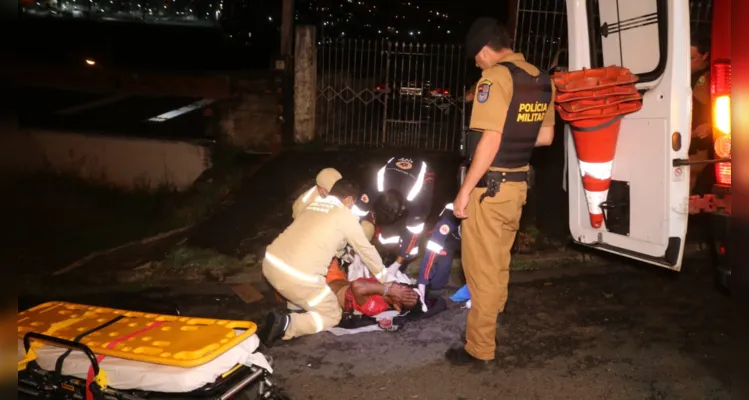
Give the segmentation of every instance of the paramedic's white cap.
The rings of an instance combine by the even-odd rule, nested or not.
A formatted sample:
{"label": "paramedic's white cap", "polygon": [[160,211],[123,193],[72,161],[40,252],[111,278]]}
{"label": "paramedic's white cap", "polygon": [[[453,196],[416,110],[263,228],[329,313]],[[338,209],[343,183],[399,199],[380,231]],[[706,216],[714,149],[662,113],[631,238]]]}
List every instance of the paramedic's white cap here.
{"label": "paramedic's white cap", "polygon": [[316,184],[330,192],[333,186],[343,176],[336,169],[332,168],[326,168],[321,170],[316,177]]}

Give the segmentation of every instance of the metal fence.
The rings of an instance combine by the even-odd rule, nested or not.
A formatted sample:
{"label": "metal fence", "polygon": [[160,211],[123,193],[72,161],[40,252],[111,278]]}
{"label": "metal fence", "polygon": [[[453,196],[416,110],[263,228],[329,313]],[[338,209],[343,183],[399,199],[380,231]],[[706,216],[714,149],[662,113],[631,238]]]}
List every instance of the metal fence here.
{"label": "metal fence", "polygon": [[[558,66],[566,69],[567,29],[566,0],[513,0],[517,2],[517,17],[515,27],[515,50],[524,54],[527,60],[538,67],[548,70]],[[690,10],[691,31],[709,32],[711,26],[712,12],[712,0],[689,0]],[[594,36],[592,45],[599,54],[599,60],[593,60],[593,67],[599,67],[598,63],[602,61],[601,34]],[[598,6],[589,7],[597,14]],[[598,22],[598,14],[593,16],[593,20]],[[600,24],[592,28],[596,32]],[[586,0],[591,3],[598,0]]]}
{"label": "metal fence", "polygon": [[[339,146],[376,147],[400,147],[450,151],[457,150],[464,114],[467,64],[462,46],[378,40],[335,39],[323,38],[318,44],[318,82],[316,112],[316,136],[326,143]],[[527,60],[542,69],[566,68],[567,20],[565,0],[517,0],[517,17],[515,25],[514,48],[525,55]],[[712,0],[690,0],[692,30],[710,30],[712,12]],[[595,35],[591,44],[600,53],[602,48],[599,35]],[[599,60],[593,60],[594,68],[603,59],[599,53]]]}
{"label": "metal fence", "polygon": [[420,149],[452,151],[458,148],[464,104],[464,80],[466,61],[462,46],[398,42],[383,40],[326,40],[318,44],[317,136],[326,143],[339,146],[416,148]]}
{"label": "metal fence", "polygon": [[708,35],[712,24],[712,0],[690,0],[690,23],[692,32],[698,31]]}
{"label": "metal fence", "polygon": [[567,20],[565,0],[518,0],[515,28],[514,50],[523,54],[528,61],[538,67],[547,71],[557,64],[560,57],[567,47]]}

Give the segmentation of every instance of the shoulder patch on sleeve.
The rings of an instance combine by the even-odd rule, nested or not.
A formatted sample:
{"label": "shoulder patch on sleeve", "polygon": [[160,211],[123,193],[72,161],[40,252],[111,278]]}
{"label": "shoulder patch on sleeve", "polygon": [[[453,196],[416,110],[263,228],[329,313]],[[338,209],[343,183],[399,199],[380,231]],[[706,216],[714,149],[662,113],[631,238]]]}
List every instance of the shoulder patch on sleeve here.
{"label": "shoulder patch on sleeve", "polygon": [[447,235],[450,231],[450,227],[446,224],[444,224],[440,226],[439,231],[442,235]]}
{"label": "shoulder patch on sleeve", "polygon": [[490,92],[490,88],[493,82],[487,78],[482,78],[479,82],[477,88],[477,93],[476,98],[479,103],[483,103],[487,101],[489,97]]}

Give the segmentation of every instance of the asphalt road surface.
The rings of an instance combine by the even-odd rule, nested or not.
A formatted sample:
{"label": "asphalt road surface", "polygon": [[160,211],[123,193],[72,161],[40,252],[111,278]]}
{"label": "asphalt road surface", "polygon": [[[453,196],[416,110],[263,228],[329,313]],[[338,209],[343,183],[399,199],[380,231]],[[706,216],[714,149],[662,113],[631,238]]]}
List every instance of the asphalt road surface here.
{"label": "asphalt road surface", "polygon": [[[508,305],[501,319],[497,360],[489,370],[479,371],[471,367],[452,367],[442,359],[445,349],[461,343],[467,310],[450,301],[448,310],[429,319],[415,322],[396,332],[377,332],[338,337],[326,332],[281,343],[266,353],[275,358],[276,378],[293,399],[693,399],[730,399],[729,330],[733,305],[729,298],[713,287],[709,269],[703,260],[690,260],[681,274],[611,258],[614,264],[559,271],[518,272],[513,274]],[[234,296],[188,296],[175,298],[185,315],[261,319],[268,309],[282,306],[271,300],[246,305]]]}

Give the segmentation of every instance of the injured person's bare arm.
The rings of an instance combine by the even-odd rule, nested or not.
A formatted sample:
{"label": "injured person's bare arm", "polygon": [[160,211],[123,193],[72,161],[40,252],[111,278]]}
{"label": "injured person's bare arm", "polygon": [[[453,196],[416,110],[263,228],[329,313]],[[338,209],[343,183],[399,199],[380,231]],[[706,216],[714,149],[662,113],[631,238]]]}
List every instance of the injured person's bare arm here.
{"label": "injured person's bare arm", "polygon": [[411,308],[415,306],[419,298],[417,294],[409,287],[395,283],[382,284],[382,283],[361,280],[351,281],[351,290],[357,303],[362,306],[371,295],[382,295],[386,302],[392,305],[396,310],[401,311],[403,307],[407,308]]}

